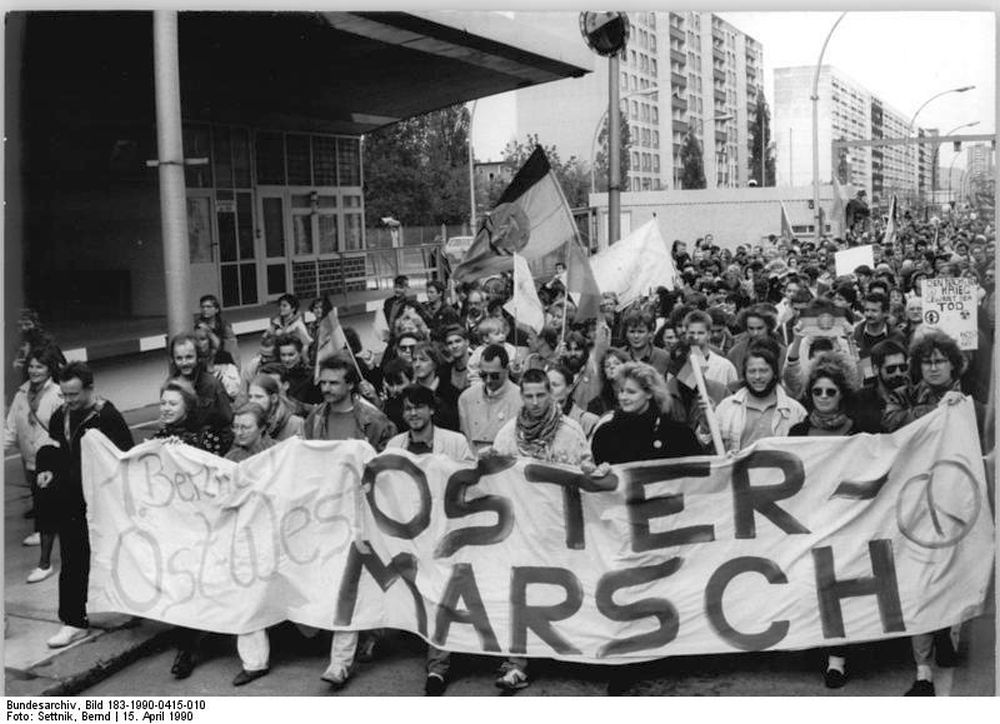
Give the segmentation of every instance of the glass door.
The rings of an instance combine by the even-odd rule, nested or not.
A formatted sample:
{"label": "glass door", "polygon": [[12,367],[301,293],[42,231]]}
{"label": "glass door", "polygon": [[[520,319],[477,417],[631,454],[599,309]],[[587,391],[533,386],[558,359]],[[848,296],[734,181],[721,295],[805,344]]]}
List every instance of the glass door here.
{"label": "glass door", "polygon": [[216,190],[216,213],[219,238],[219,251],[222,303],[224,308],[252,305],[259,303],[257,259],[253,218],[252,192],[220,190]]}
{"label": "glass door", "polygon": [[258,215],[260,222],[257,235],[262,237],[260,247],[262,254],[263,274],[265,282],[265,299],[272,302],[279,296],[289,291],[289,269],[287,249],[287,218],[286,195],[282,189],[277,190],[259,190],[258,195],[259,202]]}

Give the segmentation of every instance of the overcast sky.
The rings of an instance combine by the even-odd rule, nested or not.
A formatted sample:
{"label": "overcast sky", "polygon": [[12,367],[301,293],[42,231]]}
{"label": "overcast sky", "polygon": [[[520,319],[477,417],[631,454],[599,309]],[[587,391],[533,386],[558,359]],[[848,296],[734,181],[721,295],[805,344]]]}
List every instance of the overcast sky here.
{"label": "overcast sky", "polygon": [[[979,125],[956,133],[993,133],[995,129],[995,18],[991,12],[970,12],[851,11],[844,18],[832,35],[823,62],[838,68],[908,118],[926,100],[940,91],[972,84],[977,88],[962,94],[950,94],[933,101],[919,115],[917,125],[944,133],[965,122],[980,121]],[[840,13],[834,12],[719,12],[722,18],[762,43],[764,51],[765,89],[769,102],[773,97],[773,69],[780,66],[815,65],[824,39]],[[477,159],[498,159],[504,146],[515,130],[510,94],[502,94],[479,102],[474,133]],[[942,149],[941,163],[952,162],[951,146]]]}

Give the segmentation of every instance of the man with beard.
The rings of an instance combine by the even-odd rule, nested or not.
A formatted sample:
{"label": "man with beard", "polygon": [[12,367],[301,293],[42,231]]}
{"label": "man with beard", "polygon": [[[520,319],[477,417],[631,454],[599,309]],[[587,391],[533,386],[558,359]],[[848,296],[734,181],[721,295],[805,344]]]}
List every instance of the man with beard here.
{"label": "man with beard", "polygon": [[466,311],[462,323],[470,341],[478,341],[477,330],[479,323],[485,318],[487,305],[485,293],[481,290],[475,288],[469,291],[466,301]]}
{"label": "man with beard", "polygon": [[205,362],[198,357],[196,337],[189,333],[182,333],[172,337],[169,344],[170,357],[169,376],[185,378],[193,387],[197,396],[197,409],[194,414],[199,426],[207,426],[219,434],[223,452],[227,451],[232,441],[232,431],[230,427],[232,419],[232,410],[229,397],[219,380],[205,370]]}
{"label": "man with beard", "polygon": [[[665,351],[654,346],[652,341],[655,330],[655,325],[652,315],[640,310],[632,310],[626,314],[621,325],[624,329],[627,346],[626,350],[631,361],[644,362],[654,367],[661,375],[665,373],[669,364],[669,356]],[[710,318],[706,330],[706,343],[707,341],[707,330],[711,328]]]}
{"label": "man with beard", "polygon": [[864,320],[855,326],[853,336],[858,353],[864,383],[869,384],[874,381],[876,374],[875,366],[871,359],[871,351],[875,345],[896,335],[888,328],[887,317],[889,310],[888,297],[877,292],[870,292],[864,296],[863,309]]}
{"label": "man with beard", "polygon": [[601,377],[599,373],[598,360],[602,358],[609,345],[611,332],[607,326],[599,323],[595,335],[597,339],[593,349],[584,335],[579,332],[571,332],[566,337],[565,348],[561,357],[562,363],[574,376],[570,393],[576,405],[585,410],[593,399],[600,394]]}
{"label": "man with beard", "polygon": [[[493,445],[493,453],[504,456],[527,457],[546,462],[552,462],[576,466],[585,466],[587,470],[593,470],[592,453],[580,425],[564,415],[552,399],[549,379],[544,371],[533,369],[524,373],[520,384],[521,408],[516,417],[504,424],[497,433]],[[504,691],[513,692],[524,688],[530,684],[526,671],[528,661],[526,657],[509,657],[501,666],[496,686]]]}
{"label": "man with beard", "polygon": [[[360,439],[365,440],[381,453],[390,438],[396,434],[396,428],[386,416],[373,406],[356,399],[357,389],[360,380],[352,362],[339,355],[323,360],[320,366],[319,384],[323,397],[323,403],[315,408],[303,424],[303,435],[306,440],[341,440]],[[332,636],[329,665],[320,678],[337,687],[343,686],[353,672],[355,656],[358,649],[359,633],[350,631],[335,631]],[[374,643],[373,636],[366,643]]]}
{"label": "man with beard", "polygon": [[859,428],[862,432],[875,433],[883,432],[882,419],[889,396],[895,391],[905,389],[908,383],[908,362],[905,348],[895,339],[886,339],[873,346],[870,353],[871,364],[878,374],[873,383],[865,386],[856,397],[857,408],[856,419]]}
{"label": "man with beard", "polygon": [[779,384],[778,351],[776,343],[770,340],[761,340],[751,345],[742,369],[743,388],[721,401],[716,410],[717,419],[725,449],[729,452],[738,451],[765,437],[780,437],[787,436],[791,427],[805,419],[806,412],[802,405],[790,397]]}
{"label": "man with beard", "polygon": [[[403,415],[408,431],[395,436],[387,442],[386,449],[404,449],[416,455],[431,454],[445,455],[456,461],[474,465],[477,461],[466,439],[462,434],[438,427],[432,422],[437,410],[438,400],[431,389],[414,383],[403,389],[401,396],[403,403]],[[450,653],[428,644],[426,662],[425,695],[430,696],[441,696],[447,687],[450,664]]]}

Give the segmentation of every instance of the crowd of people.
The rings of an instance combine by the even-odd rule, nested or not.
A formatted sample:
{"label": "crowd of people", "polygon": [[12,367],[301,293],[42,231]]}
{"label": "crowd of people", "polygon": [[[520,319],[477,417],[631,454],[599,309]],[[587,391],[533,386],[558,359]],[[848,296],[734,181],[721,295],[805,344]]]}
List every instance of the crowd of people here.
{"label": "crowd of people", "polygon": [[[560,274],[537,284],[547,323],[538,331],[519,325],[505,308],[514,288],[508,274],[456,286],[427,281],[425,302],[419,302],[401,275],[382,311],[385,351],[367,350],[354,329],[343,329],[351,350],[318,360],[322,320],[333,308],[325,297],[312,302],[308,322],[294,295],[281,296],[274,319],[251,355],[243,354],[215,296],[203,296],[192,330],[168,340],[169,373],[160,390],[160,428],[154,437],[184,443],[238,462],[294,435],[309,440],[366,439],[378,452],[390,447],[444,455],[468,464],[488,455],[514,455],[577,466],[593,476],[615,463],[741,451],[762,438],[890,433],[941,406],[973,397],[986,453],[992,453],[991,376],[995,321],[995,233],[987,223],[965,215],[938,221],[902,220],[889,240],[878,218],[843,239],[775,239],[723,249],[710,236],[672,244],[677,277],[623,309],[614,294],[605,294],[599,318],[566,324],[575,308]],[[82,363],[67,364],[31,314],[23,318],[26,340],[16,363],[27,376],[8,413],[6,443],[19,446],[34,498],[33,512],[41,555],[29,583],[53,575],[50,554],[55,538],[60,539],[60,631],[48,645],[62,647],[86,635],[87,526],[80,483],[80,438],[85,429],[99,428],[123,451],[134,443],[115,406],[95,394],[92,372]],[[924,326],[921,301],[923,281],[936,277],[967,277],[977,284],[979,349],[964,353],[949,335]],[[334,632],[324,679],[338,688],[348,682],[357,661],[372,656],[380,632]],[[934,695],[931,662],[949,663],[954,643],[947,630],[913,638],[916,678],[907,695]],[[269,639],[264,631],[237,637],[242,667],[232,683],[240,687],[269,672]],[[440,696],[449,682],[449,652],[428,646],[425,693]],[[183,630],[171,672],[186,678],[196,666],[201,632]],[[512,656],[502,662],[496,686],[512,692],[530,685],[528,660]],[[874,264],[837,277],[835,253],[860,244],[874,245]],[[850,648],[828,651],[825,685],[837,689],[847,683]],[[819,332],[807,319],[819,313],[844,322]],[[697,364],[704,391],[683,372]],[[54,475],[64,493],[47,500]]]}

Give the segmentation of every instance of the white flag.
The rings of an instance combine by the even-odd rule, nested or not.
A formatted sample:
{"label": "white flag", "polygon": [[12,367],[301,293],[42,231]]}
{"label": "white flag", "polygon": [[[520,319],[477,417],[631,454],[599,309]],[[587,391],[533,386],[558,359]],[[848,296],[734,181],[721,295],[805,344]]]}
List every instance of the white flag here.
{"label": "white flag", "polygon": [[669,247],[661,235],[657,220],[654,218],[605,250],[590,257],[590,264],[601,292],[613,292],[617,294],[620,310],[660,286],[673,290],[675,270]]}
{"label": "white flag", "polygon": [[544,311],[536,290],[532,275],[526,259],[519,254],[513,253],[513,262],[514,292],[512,299],[505,304],[504,308],[514,317],[516,322],[529,327],[536,332],[540,332],[544,325]]}

